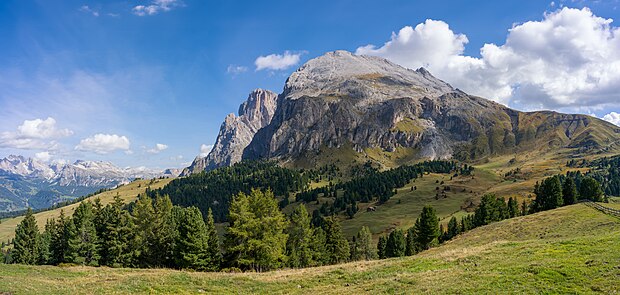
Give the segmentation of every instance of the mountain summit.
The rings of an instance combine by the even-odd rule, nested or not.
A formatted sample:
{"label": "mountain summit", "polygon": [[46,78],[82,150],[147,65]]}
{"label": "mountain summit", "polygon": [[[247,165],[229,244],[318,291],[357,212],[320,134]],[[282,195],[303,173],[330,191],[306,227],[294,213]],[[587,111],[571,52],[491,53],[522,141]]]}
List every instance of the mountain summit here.
{"label": "mountain summit", "polygon": [[240,117],[229,116],[223,124],[214,149],[205,160],[210,163],[195,169],[199,171],[233,163],[241,159],[269,158],[299,164],[310,157],[321,156],[323,149],[332,149],[330,153],[351,153],[366,160],[377,160],[377,156],[391,158],[396,165],[419,159],[435,159],[456,158],[462,160],[477,160],[489,156],[536,150],[541,151],[567,147],[578,152],[617,149],[620,141],[620,128],[602,120],[584,115],[563,114],[549,111],[521,112],[486,99],[468,94],[435,77],[424,68],[413,70],[405,68],[380,57],[361,56],[345,51],[333,51],[309,61],[289,76],[281,95],[270,94],[271,107],[275,107],[271,121],[265,118],[251,128],[242,127],[249,123],[240,109]]}

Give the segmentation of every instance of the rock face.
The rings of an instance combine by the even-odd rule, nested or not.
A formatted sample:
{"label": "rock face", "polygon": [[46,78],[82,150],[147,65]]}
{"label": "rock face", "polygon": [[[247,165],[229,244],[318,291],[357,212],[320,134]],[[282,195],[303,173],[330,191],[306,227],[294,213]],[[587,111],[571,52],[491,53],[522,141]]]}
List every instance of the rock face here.
{"label": "rock face", "polygon": [[[351,145],[356,152],[362,153],[368,148],[379,148],[390,153],[402,147],[415,150],[418,158],[448,158],[453,157],[465,160],[478,159],[489,155],[515,152],[521,150],[546,148],[569,147],[606,149],[618,144],[620,137],[620,128],[598,119],[583,115],[570,115],[551,112],[519,112],[489,100],[469,95],[434,77],[426,69],[409,70],[380,57],[358,56],[345,51],[335,51],[309,61],[290,76],[279,99],[273,120],[264,128],[259,130],[242,154],[244,159],[270,158],[287,161],[296,159],[310,152],[317,152],[323,147],[339,148]],[[224,123],[220,136],[226,133]],[[227,165],[231,162],[218,161]]]}
{"label": "rock face", "polygon": [[211,152],[205,157],[197,157],[189,167],[185,169],[181,174],[183,176],[223,166],[228,166],[240,161],[242,156],[243,151],[248,145],[258,130],[268,125],[271,121],[276,110],[278,95],[268,90],[256,89],[250,93],[246,101],[240,105],[238,112],[238,116],[232,113],[227,116],[222,124],[215,144]]}

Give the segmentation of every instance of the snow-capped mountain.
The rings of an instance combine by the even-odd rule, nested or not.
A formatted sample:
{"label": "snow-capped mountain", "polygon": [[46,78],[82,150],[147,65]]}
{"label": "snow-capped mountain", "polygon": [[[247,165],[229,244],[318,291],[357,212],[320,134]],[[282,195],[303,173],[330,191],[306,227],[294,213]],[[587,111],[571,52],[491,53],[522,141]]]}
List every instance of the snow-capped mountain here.
{"label": "snow-capped mountain", "polygon": [[130,167],[120,168],[109,162],[77,160],[73,163],[53,162],[48,164],[33,158],[26,158],[22,156],[11,155],[0,160],[0,211],[8,211],[22,209],[26,207],[43,208],[51,205],[63,199],[77,197],[94,192],[103,188],[111,188],[131,181],[138,178],[146,179],[158,177],[176,177],[175,171],[169,169],[161,171],[140,167],[134,168]]}

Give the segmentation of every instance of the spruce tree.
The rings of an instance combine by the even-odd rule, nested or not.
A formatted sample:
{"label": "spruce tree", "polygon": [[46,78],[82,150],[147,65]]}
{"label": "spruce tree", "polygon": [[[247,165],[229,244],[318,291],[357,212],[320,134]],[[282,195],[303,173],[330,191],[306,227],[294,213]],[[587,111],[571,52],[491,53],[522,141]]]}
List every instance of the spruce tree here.
{"label": "spruce tree", "polygon": [[387,258],[386,253],[387,241],[387,237],[385,236],[380,236],[378,240],[377,249],[378,258],[383,259]]}
{"label": "spruce tree", "polygon": [[256,271],[264,271],[274,269],[280,266],[286,258],[285,253],[287,234],[284,232],[288,225],[286,219],[278,207],[277,201],[270,190],[263,192],[254,188],[249,195],[241,193],[234,197],[230,205],[229,218],[230,225],[227,230],[225,238],[226,258],[230,265],[239,267],[243,269],[252,269]]}
{"label": "spruce tree", "polygon": [[213,214],[211,209],[209,208],[208,212],[206,225],[207,237],[207,242],[208,246],[207,251],[208,262],[207,271],[215,271],[219,270],[221,264],[222,258],[219,239],[215,225]]}
{"label": "spruce tree", "polygon": [[153,264],[160,266],[173,267],[175,263],[175,243],[178,236],[178,224],[172,214],[173,205],[168,195],[162,196],[158,195],[155,200],[154,207],[154,224],[152,225],[153,233],[153,242],[151,254],[155,258]]}
{"label": "spruce tree", "polygon": [[519,207],[516,199],[512,197],[510,197],[508,201],[508,218],[513,218],[519,215]]}
{"label": "spruce tree", "polygon": [[312,264],[311,242],[312,236],[312,230],[310,222],[310,218],[307,212],[305,205],[301,204],[292,212],[290,220],[290,225],[287,231],[288,235],[286,250],[288,261],[288,265],[293,268],[306,267]]}
{"label": "spruce tree", "polygon": [[601,202],[603,199],[603,192],[600,185],[598,181],[591,177],[585,177],[581,182],[579,190],[579,194],[581,199],[589,200],[595,202]]}
{"label": "spruce tree", "polygon": [[574,181],[572,177],[567,177],[563,184],[562,193],[563,197],[564,205],[568,205],[575,204],[577,201],[577,189]]}
{"label": "spruce tree", "polygon": [[98,241],[94,220],[93,206],[91,202],[82,202],[76,209],[69,225],[68,252],[68,261],[76,264],[96,266],[99,260]]}
{"label": "spruce tree", "polygon": [[142,267],[149,267],[157,265],[158,259],[154,251],[157,238],[155,235],[155,231],[156,217],[151,198],[145,194],[140,194],[133,208],[132,214],[135,226],[135,238],[133,248],[135,255],[135,264]]}
{"label": "spruce tree", "polygon": [[333,217],[325,218],[324,228],[326,236],[326,253],[328,257],[328,262],[331,264],[335,264],[345,262],[349,258],[350,254],[349,244],[347,240],[344,236],[341,229],[339,222]]}
{"label": "spruce tree", "polygon": [[69,233],[67,223],[71,221],[65,217],[64,210],[61,209],[59,217],[54,227],[50,228],[50,263],[55,265],[62,263],[67,262],[67,257]]}
{"label": "spruce tree", "polygon": [[45,231],[39,235],[39,253],[38,264],[43,265],[48,264],[52,264],[51,251],[51,238],[56,226],[54,218],[46,220]]}
{"label": "spruce tree", "polygon": [[457,236],[460,232],[460,228],[457,221],[456,217],[453,216],[449,221],[448,223],[447,234],[447,240],[451,239]]}
{"label": "spruce tree", "polygon": [[312,230],[311,248],[312,260],[312,266],[318,266],[325,265],[329,263],[329,256],[327,255],[326,244],[326,238],[325,231],[320,227],[314,227]]}
{"label": "spruce tree", "polygon": [[25,218],[18,224],[15,231],[14,246],[11,252],[11,257],[14,263],[25,264],[36,264],[39,259],[40,242],[39,231],[32,210],[28,207]]}
{"label": "spruce tree", "polygon": [[178,256],[177,261],[177,265],[182,268],[186,269],[207,270],[211,267],[209,259],[208,250],[209,247],[208,242],[207,229],[201,213],[199,209],[195,207],[190,207],[184,209],[179,225],[179,233],[177,243],[177,250]]}
{"label": "spruce tree", "polygon": [[401,257],[405,255],[406,245],[406,241],[404,233],[401,229],[397,229],[392,231],[389,236],[387,240],[386,251],[386,257]]}
{"label": "spruce tree", "polygon": [[437,239],[439,236],[439,221],[434,208],[427,204],[423,209],[421,214],[419,218],[420,219],[418,228],[416,228],[416,243],[420,250],[425,250],[437,244]]}
{"label": "spruce tree", "polygon": [[416,225],[414,225],[407,230],[406,241],[405,255],[408,256],[414,255],[419,252],[419,251],[416,244]]}
{"label": "spruce tree", "polygon": [[102,209],[99,210],[101,217],[100,219],[102,223],[100,237],[101,253],[101,264],[115,267],[124,266],[131,266],[133,258],[132,243],[134,234],[133,221],[128,212],[123,209],[124,204],[120,196],[115,195],[113,203],[107,205]]}

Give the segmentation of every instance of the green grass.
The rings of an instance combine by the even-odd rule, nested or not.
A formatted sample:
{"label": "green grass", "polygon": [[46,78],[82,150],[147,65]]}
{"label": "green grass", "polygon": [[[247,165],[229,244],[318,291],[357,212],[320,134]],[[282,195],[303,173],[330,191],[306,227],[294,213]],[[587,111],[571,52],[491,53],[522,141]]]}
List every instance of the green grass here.
{"label": "green grass", "polygon": [[[112,202],[115,195],[118,194],[126,204],[136,199],[137,195],[144,192],[148,186],[152,189],[161,188],[173,179],[155,179],[152,184],[150,180],[137,180],[113,190],[107,191],[86,199],[91,201],[98,197],[100,198],[103,205],[105,205]],[[79,203],[75,203],[64,207],[42,212],[35,214],[35,218],[40,229],[43,230],[46,222],[49,219],[59,217],[61,209],[64,210],[65,216],[72,216],[74,209],[78,207]],[[13,238],[15,233],[15,229],[19,223],[23,220],[23,216],[3,220],[0,224],[0,241],[7,241]]]}
{"label": "green grass", "polygon": [[419,293],[440,294],[495,294],[570,293],[589,294],[618,292],[620,271],[620,219],[605,215],[584,205],[579,204],[532,215],[507,220],[472,230],[441,246],[415,256],[297,270],[285,270],[263,273],[226,274],[222,273],[203,273],[156,269],[152,270],[8,265],[0,266],[0,291],[16,294],[96,294],[124,293],[193,294],[197,293],[226,294],[403,294]]}

